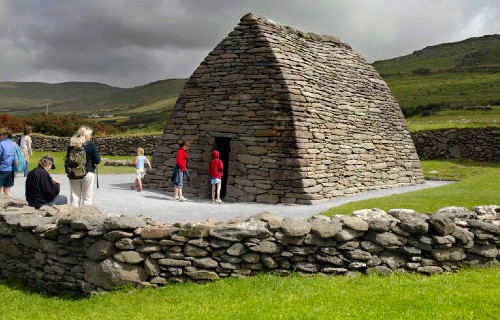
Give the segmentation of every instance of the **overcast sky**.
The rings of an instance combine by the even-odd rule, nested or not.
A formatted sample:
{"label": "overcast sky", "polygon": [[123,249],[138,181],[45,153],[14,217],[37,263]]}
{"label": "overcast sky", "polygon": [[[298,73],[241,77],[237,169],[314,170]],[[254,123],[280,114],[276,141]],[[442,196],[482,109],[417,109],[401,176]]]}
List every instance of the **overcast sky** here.
{"label": "overcast sky", "polygon": [[94,81],[121,87],[133,87],[164,79],[188,78],[210,51],[236,27],[241,17],[250,12],[303,31],[337,36],[370,62],[402,56],[431,45],[462,40],[483,35],[500,33],[500,1],[496,0],[248,0],[244,1],[232,0],[0,0],[0,81],[37,81],[53,83],[71,81]]}

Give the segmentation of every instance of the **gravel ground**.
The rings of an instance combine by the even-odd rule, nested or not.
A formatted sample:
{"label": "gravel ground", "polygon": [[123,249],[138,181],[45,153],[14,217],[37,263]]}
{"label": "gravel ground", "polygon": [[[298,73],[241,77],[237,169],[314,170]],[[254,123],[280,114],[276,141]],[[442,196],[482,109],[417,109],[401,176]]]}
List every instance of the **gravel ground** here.
{"label": "gravel ground", "polygon": [[[325,211],[331,208],[347,203],[372,198],[383,197],[394,194],[406,193],[411,191],[442,186],[452,182],[446,181],[428,181],[420,185],[385,189],[365,192],[351,196],[341,197],[311,205],[301,205],[279,204],[275,205],[258,203],[234,203],[212,204],[210,199],[190,199],[186,202],[173,201],[172,195],[162,191],[144,189],[142,192],[132,191],[130,188],[136,175],[126,174],[118,174],[116,175],[99,175],[99,189],[94,190],[94,204],[104,213],[116,213],[131,216],[143,216],[170,223],[179,222],[200,222],[210,219],[224,221],[237,216],[246,217],[267,211],[283,217],[307,218]],[[17,177],[12,192],[14,197],[24,199],[25,177]],[[61,194],[69,196],[69,182],[65,175],[56,174],[52,177],[61,181]]]}

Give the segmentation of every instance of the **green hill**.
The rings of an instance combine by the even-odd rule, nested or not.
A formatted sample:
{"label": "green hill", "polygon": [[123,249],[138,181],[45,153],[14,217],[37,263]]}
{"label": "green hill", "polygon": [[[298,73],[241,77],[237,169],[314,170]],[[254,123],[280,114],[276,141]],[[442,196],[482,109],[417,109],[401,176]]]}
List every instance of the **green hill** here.
{"label": "green hill", "polygon": [[[375,61],[373,65],[387,83],[403,110],[409,123],[439,122],[448,126],[457,126],[453,121],[460,121],[469,125],[474,122],[476,126],[496,125],[500,122],[500,35],[496,34],[461,41],[430,46],[401,57],[380,61]],[[86,82],[72,82],[53,84],[29,82],[0,82],[0,112],[20,116],[34,113],[43,114],[46,108],[46,99],[50,99],[49,113],[75,113],[84,117],[90,114],[112,114],[112,117],[93,119],[97,121],[104,121],[116,126],[128,129],[135,128],[148,128],[161,131],[187,79],[163,80],[132,88],[119,88],[100,83]]]}
{"label": "green hill", "polygon": [[32,82],[0,82],[0,113],[8,113],[12,115],[22,115],[34,113],[45,113],[46,99],[50,99],[49,110],[53,113],[74,113],[83,115],[93,113],[111,113],[121,115],[126,115],[133,113],[135,109],[173,98],[178,96],[184,85],[186,79],[172,79],[170,80],[163,80],[132,88],[119,88],[100,83],[86,82],[70,82],[53,84]]}
{"label": "green hill", "polygon": [[430,105],[448,108],[453,107],[500,105],[500,35],[496,34],[432,46],[416,51],[409,55],[382,61],[376,61],[372,64],[385,80],[407,116],[413,110]]}

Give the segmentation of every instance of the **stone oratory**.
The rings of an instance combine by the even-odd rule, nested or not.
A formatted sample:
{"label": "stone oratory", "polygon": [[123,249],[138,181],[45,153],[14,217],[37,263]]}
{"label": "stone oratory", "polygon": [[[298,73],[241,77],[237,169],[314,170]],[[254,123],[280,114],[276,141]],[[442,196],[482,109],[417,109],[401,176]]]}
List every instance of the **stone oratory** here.
{"label": "stone oratory", "polygon": [[155,189],[172,189],[171,177],[180,140],[190,140],[192,144],[189,154],[188,168],[191,175],[191,183],[183,189],[185,194],[205,199],[210,198],[208,166],[213,148],[219,150],[225,166],[222,184],[222,195],[225,201],[310,204],[341,196],[369,190],[416,184],[424,182],[418,157],[399,105],[375,69],[349,46],[335,37],[303,32],[253,14],[247,14],[227,37],[221,41],[192,74],[179,97],[161,137],[157,142],[152,160],[155,171],[145,177],[145,186]]}

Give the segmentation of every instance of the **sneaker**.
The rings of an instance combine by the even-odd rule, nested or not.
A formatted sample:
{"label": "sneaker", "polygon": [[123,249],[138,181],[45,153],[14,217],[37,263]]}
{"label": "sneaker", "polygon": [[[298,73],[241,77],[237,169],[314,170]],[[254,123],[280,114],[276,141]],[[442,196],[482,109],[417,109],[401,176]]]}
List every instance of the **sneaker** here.
{"label": "sneaker", "polygon": [[136,190],[139,192],[141,192],[142,191],[142,187],[141,187]]}
{"label": "sneaker", "polygon": [[179,197],[174,197],[173,200],[175,201],[179,200]]}
{"label": "sneaker", "polygon": [[224,203],[219,199],[215,201],[216,203],[220,204]]}
{"label": "sneaker", "polygon": [[134,190],[136,188],[134,186],[130,186],[131,190]]}
{"label": "sneaker", "polygon": [[189,200],[183,197],[181,197],[180,196],[179,201],[184,202],[184,201],[188,201]]}

